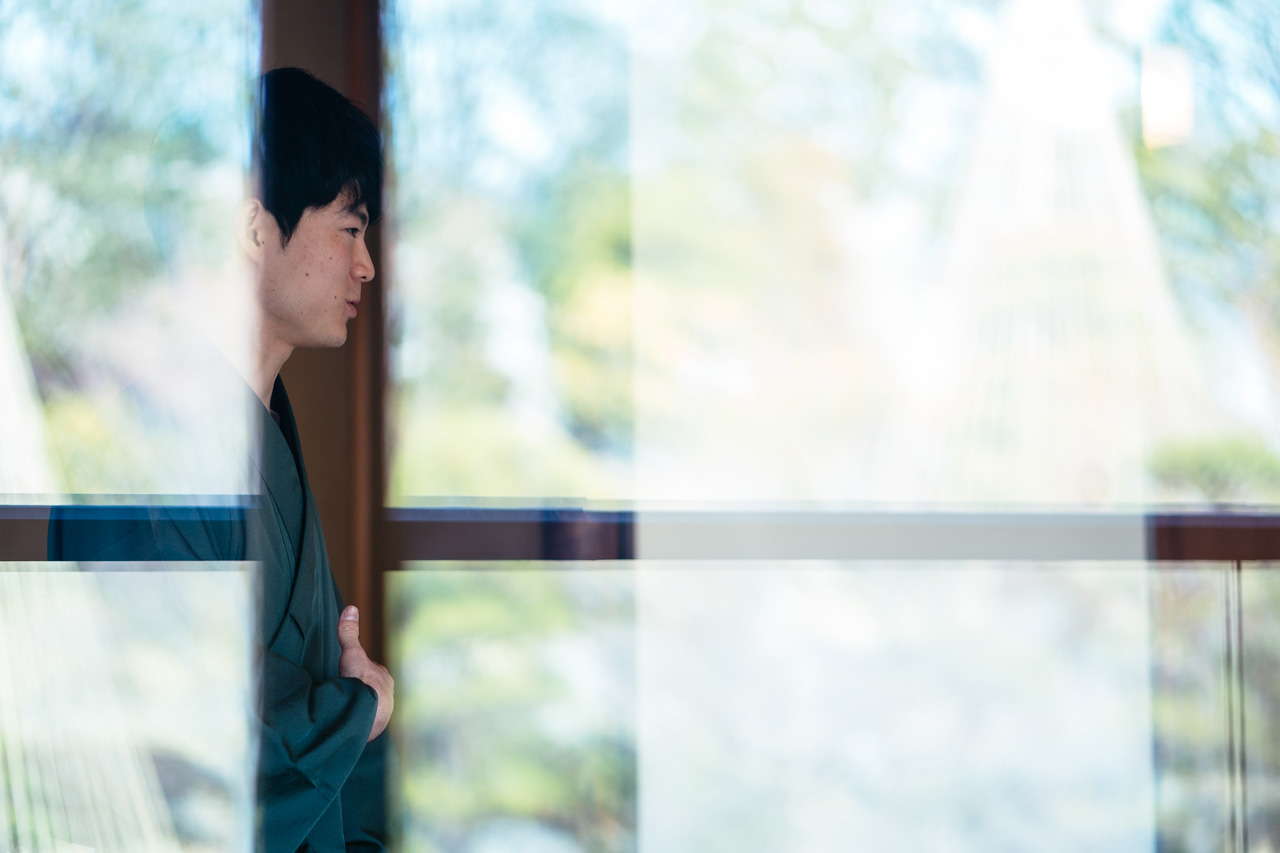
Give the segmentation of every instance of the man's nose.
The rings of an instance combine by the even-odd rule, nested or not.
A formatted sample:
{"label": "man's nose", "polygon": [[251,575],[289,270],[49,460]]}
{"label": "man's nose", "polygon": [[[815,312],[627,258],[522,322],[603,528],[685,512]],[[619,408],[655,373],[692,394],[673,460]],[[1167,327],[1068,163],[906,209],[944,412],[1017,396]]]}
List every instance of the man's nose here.
{"label": "man's nose", "polygon": [[352,270],[352,277],[362,282],[369,282],[374,278],[375,270],[371,256],[363,238],[357,242]]}

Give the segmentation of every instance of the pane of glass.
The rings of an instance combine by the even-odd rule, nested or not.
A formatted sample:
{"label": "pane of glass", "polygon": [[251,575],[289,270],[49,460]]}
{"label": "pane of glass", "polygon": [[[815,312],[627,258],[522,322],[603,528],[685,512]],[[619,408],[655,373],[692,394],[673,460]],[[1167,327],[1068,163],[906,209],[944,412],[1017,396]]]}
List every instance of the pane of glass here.
{"label": "pane of glass", "polygon": [[[1157,850],[1210,851],[1228,849],[1231,823],[1228,694],[1230,683],[1226,618],[1229,565],[1165,564],[1150,576],[1153,757],[1157,780],[1155,806],[1159,834]],[[1265,760],[1265,753],[1249,743],[1247,761]]]}
{"label": "pane of glass", "polygon": [[1244,717],[1247,773],[1245,794],[1248,808],[1248,832],[1250,848],[1259,850],[1280,849],[1280,614],[1280,566],[1273,564],[1245,564],[1242,576],[1244,701]]}
{"label": "pane of glass", "polygon": [[240,851],[252,847],[252,773],[250,657],[251,616],[247,566],[239,564],[191,564],[192,571],[157,571],[153,564],[116,564],[110,572],[77,572],[74,563],[0,563],[0,848],[21,851]]}
{"label": "pane of glass", "polygon": [[0,427],[0,494],[20,503],[59,493],[223,495],[245,493],[248,402],[225,363],[242,361],[250,319],[245,283],[232,230],[234,209],[246,192],[253,78],[258,56],[257,17],[249,0],[218,0],[197,4],[160,0],[123,4],[89,0],[56,3],[7,3],[0,7]]}
{"label": "pane of glass", "polygon": [[[1276,396],[1268,347],[1278,327],[1243,297],[1275,290],[1246,284],[1262,268],[1273,282],[1277,261],[1248,246],[1277,246],[1273,226],[1280,177],[1269,154],[1280,98],[1266,41],[1278,27],[1267,3],[952,2],[764,4],[673,0],[646,6],[634,29],[632,124],[636,310],[636,493],[654,498],[731,498],[1092,505],[1171,500],[1265,499],[1274,495]],[[1205,234],[1243,219],[1241,240],[1210,241]]]}
{"label": "pane of glass", "polygon": [[1279,173],[1273,166],[1280,93],[1270,72],[1280,23],[1265,0],[1087,3],[1020,0],[764,3],[662,0],[632,10],[604,0],[398,0],[388,5],[390,143],[396,184],[392,502],[442,495],[1085,506],[1273,500],[1280,491],[1275,364]]}
{"label": "pane of glass", "polygon": [[[851,839],[875,850],[1222,850],[1230,828],[1224,615],[1225,565],[1156,566],[1140,563],[953,563],[640,561],[626,564],[418,563],[388,577],[388,610],[398,697],[394,727],[401,760],[399,827],[406,848],[445,850],[847,850]],[[1269,803],[1266,712],[1252,692],[1248,749],[1251,837],[1261,842]],[[1259,675],[1267,665],[1251,644],[1245,658]],[[1256,595],[1245,602],[1250,615],[1263,604]]]}
{"label": "pane of glass", "polygon": [[859,566],[856,573],[798,563],[759,571],[707,566],[641,574],[639,595],[641,838],[654,849],[846,849],[850,839],[882,850],[1150,849],[1153,831],[1145,573],[1114,567]]}
{"label": "pane of glass", "polygon": [[635,770],[636,647],[634,577],[628,571],[558,565],[482,567],[431,563],[431,571],[391,573],[387,577],[391,666],[398,690],[391,724],[403,775],[389,786],[398,793],[397,849],[461,851],[627,851],[636,849]]}
{"label": "pane of glass", "polygon": [[619,6],[570,0],[420,1],[387,2],[388,99],[394,211],[387,242],[396,286],[392,295],[394,451],[390,487],[393,503],[424,495],[624,497],[628,494],[632,399],[631,359],[630,192],[627,176],[628,88],[626,30]]}

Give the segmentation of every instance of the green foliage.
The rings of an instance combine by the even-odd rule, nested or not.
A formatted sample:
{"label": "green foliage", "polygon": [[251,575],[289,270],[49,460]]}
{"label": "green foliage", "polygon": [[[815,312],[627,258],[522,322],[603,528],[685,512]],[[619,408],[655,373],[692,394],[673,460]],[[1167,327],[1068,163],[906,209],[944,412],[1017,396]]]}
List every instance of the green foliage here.
{"label": "green foliage", "polygon": [[[93,355],[82,352],[83,332],[161,277],[161,257],[143,209],[148,181],[159,187],[154,201],[159,219],[179,224],[173,230],[203,232],[196,243],[210,242],[200,184],[210,177],[201,171],[212,163],[232,165],[232,179],[244,160],[248,75],[249,5],[241,0],[188,4],[172,0],[109,2],[102,0],[59,0],[50,3],[0,3],[0,285],[15,297],[24,338],[43,390],[82,383],[84,365]],[[188,115],[181,132],[153,146],[163,120],[182,110]]]}
{"label": "green foliage", "polygon": [[391,654],[400,687],[394,726],[403,757],[404,849],[463,850],[494,820],[525,821],[569,835],[588,851],[634,850],[635,756],[625,720],[597,718],[581,710],[597,692],[630,687],[630,675],[618,673],[613,684],[584,684],[557,664],[557,649],[574,648],[596,654],[631,654],[616,627],[629,628],[632,619],[628,576],[553,572],[534,566],[522,571],[496,571],[488,566],[464,565],[455,570],[444,564],[398,576],[390,590],[392,620],[399,627]]}
{"label": "green foliage", "polygon": [[565,407],[568,432],[588,451],[628,455],[632,428],[633,328],[631,262],[631,192],[625,176],[597,161],[583,160],[558,175],[546,209],[520,227],[522,249],[535,286],[547,295],[548,327],[553,345],[552,358],[556,389]]}
{"label": "green foliage", "polygon": [[1280,460],[1261,439],[1253,436],[1227,436],[1197,441],[1171,442],[1158,448],[1151,457],[1150,469],[1157,482],[1166,488],[1181,493],[1192,492],[1199,498],[1216,503],[1233,500],[1263,500],[1280,495]]}
{"label": "green foliage", "polygon": [[[1159,850],[1214,850],[1226,827],[1223,766],[1229,743],[1226,712],[1227,686],[1224,581],[1229,564],[1183,565],[1174,570],[1150,574],[1153,755],[1157,782],[1156,823]],[[1280,804],[1270,780],[1277,779],[1280,735],[1275,709],[1280,707],[1280,625],[1280,575],[1269,566],[1245,564],[1242,587],[1242,604],[1246,760],[1249,774],[1250,840],[1266,850],[1280,840]]]}
{"label": "green foliage", "polygon": [[231,267],[230,212],[244,191],[255,24],[252,5],[244,0],[219,0],[195,5],[175,0],[56,0],[38,3],[0,3],[0,299],[11,302],[46,411],[47,440],[63,463],[60,488],[72,492],[175,491],[166,481],[165,461],[189,455],[180,436],[157,437],[148,409],[120,392],[157,365],[144,350],[164,338],[148,315],[173,278],[218,278]]}
{"label": "green foliage", "polygon": [[[413,437],[395,453],[392,494],[623,496],[614,472],[630,453],[632,422],[631,366],[630,189],[625,171],[628,98],[625,33],[590,10],[569,2],[521,3],[486,0],[472,4],[398,4],[392,13],[394,129],[390,142],[397,173],[397,204],[402,226],[397,252],[397,325],[399,434]],[[538,362],[524,368],[498,356],[513,334],[537,337]],[[511,332],[494,304],[511,296],[503,287],[529,293],[522,331]],[[523,135],[495,126],[495,113],[522,124]]]}
{"label": "green foliage", "polygon": [[[941,212],[951,170],[944,162],[926,178],[905,175],[895,149],[908,142],[912,87],[936,77],[972,81],[981,67],[972,45],[957,37],[952,16],[991,11],[992,0],[926,3],[924,15],[865,1],[828,9],[793,4],[747,9],[731,3],[709,3],[690,18],[708,31],[691,45],[687,68],[648,68],[645,86],[670,86],[680,145],[633,152],[632,94],[639,61],[617,20],[574,3],[483,0],[472,3],[393,3],[389,33],[397,210],[402,219],[396,266],[399,433],[406,439],[393,456],[393,494],[537,494],[627,497],[616,473],[630,462],[637,405],[659,431],[669,413],[659,398],[681,376],[668,364],[689,341],[650,341],[647,363],[637,361],[632,209],[638,192],[673,207],[658,249],[723,264],[706,275],[673,262],[644,269],[646,293],[674,293],[680,301],[665,320],[697,336],[690,318],[741,318],[743,305],[769,299],[785,323],[797,315],[795,288],[817,288],[817,309],[834,321],[831,260],[843,251],[838,235],[813,227],[812,206],[832,182],[855,184],[872,197],[883,188],[910,185]],[[538,404],[559,429],[540,431],[522,422],[522,380],[493,356],[497,331],[488,312],[494,286],[512,282],[536,295],[550,363],[529,369],[550,379],[550,400]],[[708,186],[701,176],[747,156],[753,181],[748,187]],[[789,127],[822,138],[824,145],[759,147]],[[744,224],[715,205],[741,192],[756,215]],[[780,262],[812,250],[818,268],[799,270]],[[641,373],[653,393],[637,403],[635,377]],[[573,466],[557,474],[525,453]],[[781,51],[779,44],[801,34],[804,51]],[[473,463],[454,460],[466,446],[486,459]],[[632,166],[652,160],[660,181]],[[589,484],[589,491],[563,492],[564,483]],[[697,245],[689,246],[688,221],[695,221]],[[517,425],[507,432],[492,425],[504,418]],[[814,360],[830,366],[832,353],[822,352]],[[841,86],[813,85],[834,78]]]}
{"label": "green foliage", "polygon": [[1226,0],[1210,3],[1199,0],[1174,0],[1164,14],[1159,40],[1187,50],[1195,73],[1196,127],[1192,138],[1180,145],[1148,150],[1135,135],[1134,153],[1163,246],[1166,264],[1174,284],[1187,306],[1209,303],[1241,306],[1262,328],[1273,354],[1280,351],[1280,218],[1280,140],[1276,122],[1280,114],[1280,60],[1273,46],[1280,41],[1280,20],[1267,3],[1250,0]]}
{"label": "green foliage", "polygon": [[555,423],[523,423],[498,406],[434,406],[426,400],[409,397],[396,423],[412,437],[400,447],[389,487],[393,495],[485,496],[494,497],[600,496],[619,493],[620,488],[614,475]]}

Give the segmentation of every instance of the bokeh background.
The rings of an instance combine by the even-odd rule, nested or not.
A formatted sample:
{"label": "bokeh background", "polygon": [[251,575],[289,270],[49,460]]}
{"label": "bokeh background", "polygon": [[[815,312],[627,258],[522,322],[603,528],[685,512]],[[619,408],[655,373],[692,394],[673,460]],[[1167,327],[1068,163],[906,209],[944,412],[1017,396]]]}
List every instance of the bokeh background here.
{"label": "bokeh background", "polygon": [[[374,390],[349,395],[357,368],[295,358],[298,411],[340,586],[360,606],[397,678],[396,765],[389,777],[400,849],[465,853],[660,850],[1222,850],[1230,833],[1230,564],[794,561],[378,562],[374,519],[382,508],[561,506],[647,508],[1057,513],[1271,510],[1279,495],[1280,18],[1265,0],[767,0],[534,0],[394,0],[323,4],[62,0],[0,3],[0,503],[223,502],[243,494],[249,411],[190,332],[190,293],[226,285],[228,318],[246,320],[230,215],[246,191],[254,75],[286,60],[309,66],[376,112],[387,136],[389,213],[373,241],[380,269],[348,344]],[[246,571],[93,575],[62,564],[0,563],[0,849],[245,849],[249,837]],[[1247,564],[1242,589],[1249,849],[1280,849],[1280,592],[1270,566]],[[89,797],[71,758],[127,766],[134,814]],[[340,33],[377,20],[374,51],[325,52],[317,21]],[[100,732],[86,727],[100,706],[131,722]]]}

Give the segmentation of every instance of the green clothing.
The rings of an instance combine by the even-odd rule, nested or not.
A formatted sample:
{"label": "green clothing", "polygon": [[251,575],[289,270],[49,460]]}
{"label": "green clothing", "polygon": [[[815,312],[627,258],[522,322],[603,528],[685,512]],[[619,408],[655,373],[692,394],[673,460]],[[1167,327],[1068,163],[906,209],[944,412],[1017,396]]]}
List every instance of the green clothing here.
{"label": "green clothing", "polygon": [[[280,426],[265,418],[258,472],[264,485],[249,556],[261,561],[259,614],[262,645],[262,720],[258,783],[261,835],[266,851],[341,851],[347,848],[384,849],[385,827],[378,817],[381,795],[385,735],[365,748],[377,707],[377,693],[359,679],[338,677],[339,647],[336,630],[342,603],[332,576],[314,498],[308,484],[292,411],[282,382],[277,377],[271,401]],[[355,775],[373,790],[357,790],[350,777]]]}
{"label": "green clothing", "polygon": [[260,728],[257,789],[259,849],[269,853],[303,851],[385,850],[387,841],[384,787],[387,734],[365,745],[377,709],[376,691],[357,679],[338,677],[340,650],[336,631],[342,603],[332,576],[315,501],[308,484],[291,407],[282,382],[277,377],[271,401],[279,426],[258,402],[262,423],[259,452],[254,464],[261,492],[252,506],[242,510],[155,507],[112,514],[77,508],[52,513],[49,534],[49,559],[258,561],[257,591]]}

